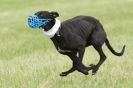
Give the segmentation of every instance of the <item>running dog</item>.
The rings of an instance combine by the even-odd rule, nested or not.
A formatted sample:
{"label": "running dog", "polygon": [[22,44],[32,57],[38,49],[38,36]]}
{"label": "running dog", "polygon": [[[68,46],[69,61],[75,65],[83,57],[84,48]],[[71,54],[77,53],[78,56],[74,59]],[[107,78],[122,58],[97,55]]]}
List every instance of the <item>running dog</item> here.
{"label": "running dog", "polygon": [[[105,43],[108,48],[114,55],[118,56],[122,56],[125,50],[125,44],[123,47],[122,51],[119,53],[114,50],[109,42],[109,41],[102,25],[96,18],[89,16],[77,16],[75,17],[62,22],[61,22],[56,18],[60,16],[59,15],[58,12],[40,11],[39,11],[35,13],[33,18],[39,19],[30,25],[31,21],[30,19],[29,24],[29,26],[33,28],[40,28],[43,30],[44,34],[50,37],[50,38],[53,42],[58,52],[62,54],[67,55],[72,61],[72,68],[69,70],[61,73],[60,76],[67,76],[68,74],[73,72],[77,70],[78,71],[86,75],[88,75],[88,71],[91,70],[92,70],[92,74],[95,74],[106,59],[106,56],[103,51],[102,47],[104,43]],[[92,64],[89,66],[88,67],[83,64],[82,62],[86,46],[87,47],[89,46],[93,46],[100,56],[100,60],[99,61],[96,65]],[[40,22],[41,19],[41,22],[38,26],[37,22]],[[35,25],[36,23],[36,27]]]}

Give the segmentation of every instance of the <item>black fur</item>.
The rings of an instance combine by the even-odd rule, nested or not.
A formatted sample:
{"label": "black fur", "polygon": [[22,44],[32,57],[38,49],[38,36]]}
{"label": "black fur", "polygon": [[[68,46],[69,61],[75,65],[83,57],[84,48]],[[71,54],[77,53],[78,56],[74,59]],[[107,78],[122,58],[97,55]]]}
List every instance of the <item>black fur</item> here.
{"label": "black fur", "polygon": [[[98,20],[92,17],[88,16],[77,16],[73,18],[62,22],[61,25],[60,30],[59,28],[59,33],[57,34],[52,38],[51,39],[53,42],[57,50],[62,54],[69,56],[73,63],[73,65],[71,69],[67,71],[61,73],[60,76],[65,76],[72,72],[76,70],[86,75],[87,75],[89,70],[92,70],[92,73],[95,74],[98,70],[101,65],[102,65],[106,58],[106,56],[103,51],[102,48],[102,46],[105,42],[109,49],[114,55],[121,56],[123,55],[125,49],[125,45],[123,48],[121,52],[119,53],[118,53],[113,49],[108,40],[106,34],[102,25]],[[95,65],[91,64],[89,67],[85,66],[82,62],[85,50],[86,47],[92,45],[99,54],[100,55],[100,59],[98,63]],[[52,28],[55,23],[55,18],[59,16],[60,15],[56,12],[40,11],[34,14],[41,18],[45,18],[52,19],[46,26],[42,26],[40,27],[44,29],[44,31],[48,31],[51,27]]]}

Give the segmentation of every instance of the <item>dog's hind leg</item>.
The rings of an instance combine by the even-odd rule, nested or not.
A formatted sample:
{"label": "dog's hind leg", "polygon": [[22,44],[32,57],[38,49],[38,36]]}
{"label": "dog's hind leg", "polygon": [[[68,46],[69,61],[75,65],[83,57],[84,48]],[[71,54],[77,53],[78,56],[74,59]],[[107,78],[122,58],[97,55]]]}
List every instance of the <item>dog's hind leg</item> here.
{"label": "dog's hind leg", "polygon": [[99,54],[100,55],[100,59],[98,63],[97,64],[92,66],[93,67],[92,72],[93,75],[97,72],[99,68],[103,63],[105,61],[106,57],[102,49],[102,46],[94,46],[94,47]]}

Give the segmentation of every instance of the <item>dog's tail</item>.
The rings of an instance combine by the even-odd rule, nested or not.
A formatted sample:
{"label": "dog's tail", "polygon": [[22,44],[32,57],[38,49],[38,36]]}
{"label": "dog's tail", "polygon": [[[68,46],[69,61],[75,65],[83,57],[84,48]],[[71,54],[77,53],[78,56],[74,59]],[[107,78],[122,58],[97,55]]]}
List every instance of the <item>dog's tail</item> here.
{"label": "dog's tail", "polygon": [[125,44],[123,47],[120,53],[116,52],[112,47],[110,44],[108,39],[106,39],[105,42],[107,46],[112,53],[117,56],[122,56],[124,54],[125,48]]}

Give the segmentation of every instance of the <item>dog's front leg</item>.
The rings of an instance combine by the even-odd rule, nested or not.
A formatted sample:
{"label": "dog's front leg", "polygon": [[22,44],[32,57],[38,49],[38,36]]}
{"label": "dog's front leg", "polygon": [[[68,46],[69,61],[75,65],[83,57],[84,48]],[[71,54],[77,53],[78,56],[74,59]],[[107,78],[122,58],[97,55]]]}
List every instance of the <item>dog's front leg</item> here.
{"label": "dog's front leg", "polygon": [[75,66],[71,66],[73,67],[67,71],[61,73],[60,76],[66,76],[71,73],[75,71],[76,70]]}
{"label": "dog's front leg", "polygon": [[[71,69],[67,71],[61,73],[60,76],[66,76],[71,73],[75,71],[76,70],[77,70],[82,73],[86,75],[88,75],[88,72],[86,72],[92,69],[90,67],[86,67],[86,66],[82,64],[82,61],[85,50],[85,48],[79,48],[79,50],[77,51],[74,51],[70,53],[64,53],[64,55],[70,56],[68,57],[72,60],[73,64]],[[77,53],[78,51],[78,56],[77,57]]]}
{"label": "dog's front leg", "polygon": [[74,51],[70,53],[65,53],[63,54],[69,56],[69,57],[72,61],[73,63],[72,68],[67,71],[61,73],[60,76],[66,76],[71,73],[75,71],[76,70],[76,66],[77,60],[76,62],[77,57],[76,56],[77,52]]}
{"label": "dog's front leg", "polygon": [[83,47],[79,47],[78,49],[78,53],[77,64],[77,70],[82,73],[86,75],[88,75],[88,70],[83,68],[85,68],[85,67],[82,62],[85,50],[85,47],[81,46]]}

